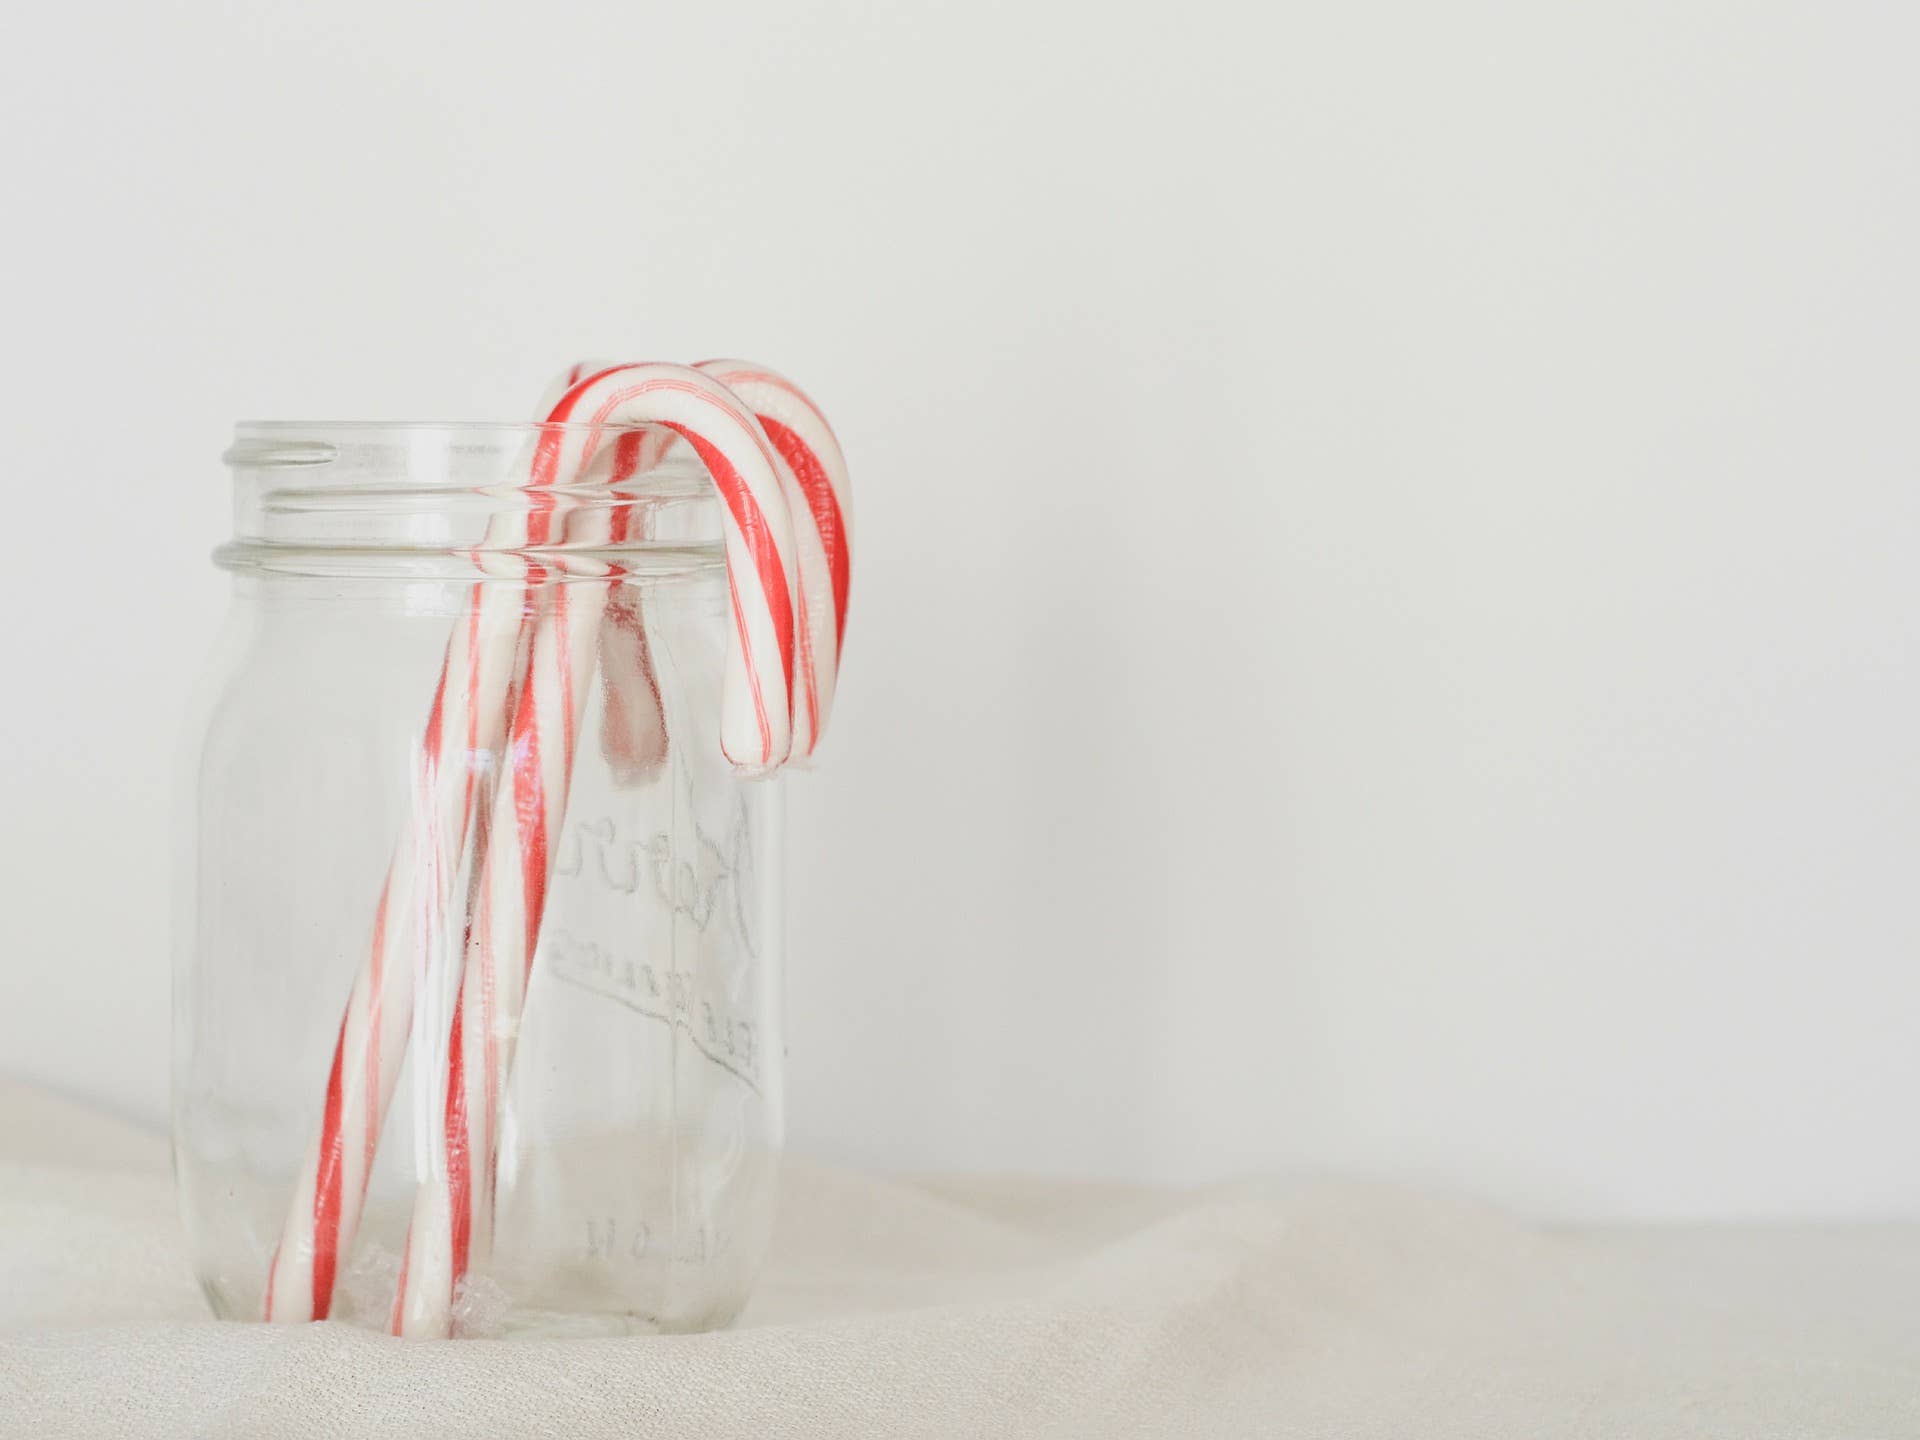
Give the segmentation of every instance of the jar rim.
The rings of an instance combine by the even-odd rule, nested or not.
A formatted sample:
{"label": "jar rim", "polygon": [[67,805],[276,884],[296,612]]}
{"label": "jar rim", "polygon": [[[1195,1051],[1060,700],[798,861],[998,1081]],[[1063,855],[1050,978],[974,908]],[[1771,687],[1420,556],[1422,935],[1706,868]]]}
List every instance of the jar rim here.
{"label": "jar rim", "polygon": [[504,455],[515,449],[529,452],[542,439],[594,434],[614,440],[627,435],[658,433],[665,428],[655,425],[581,422],[425,421],[338,421],[250,420],[236,423],[232,442],[221,458],[233,470],[264,470],[318,466],[342,458],[356,449],[369,459],[382,448],[417,459],[423,443],[448,451],[465,447],[496,450]]}
{"label": "jar rim", "polygon": [[250,419],[235,422],[236,433],[305,431],[388,432],[419,430],[440,432],[469,430],[484,432],[518,431],[535,432],[583,432],[595,429],[616,432],[653,430],[661,427],[627,422],[552,421],[426,420],[331,420]]}
{"label": "jar rim", "polygon": [[[254,421],[240,423],[223,458],[233,477],[233,540],[218,555],[231,566],[271,553],[277,563],[375,555],[437,558],[469,573],[478,554],[544,555],[655,552],[679,565],[690,554],[702,564],[719,550],[723,523],[718,495],[698,454],[669,428],[653,425],[521,422],[340,422]],[[619,440],[652,432],[666,440],[639,470],[604,463],[558,482],[535,483],[528,468],[543,445],[562,435],[597,438],[594,449],[611,462]]]}

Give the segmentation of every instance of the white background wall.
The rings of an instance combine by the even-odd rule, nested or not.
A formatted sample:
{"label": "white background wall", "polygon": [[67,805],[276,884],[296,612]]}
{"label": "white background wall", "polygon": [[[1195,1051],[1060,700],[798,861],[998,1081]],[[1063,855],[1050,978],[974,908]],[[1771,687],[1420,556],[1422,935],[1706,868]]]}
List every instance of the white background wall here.
{"label": "white background wall", "polygon": [[1082,3],[408,6],[257,4],[40,8],[0,51],[7,616],[0,630],[0,1067],[155,1118],[164,1108],[170,771],[190,676],[220,612],[226,427],[237,416],[517,418],[554,364],[581,354],[762,356],[802,378],[834,415],[856,465],[861,548],[838,727],[820,772],[793,784],[791,1075],[796,1139],[813,1152],[886,1167],[1024,1169],[1188,1179],[1309,1165],[1451,1182],[1545,1213],[1634,1216],[1876,1214],[1919,1209],[1920,679],[1915,670],[1920,528],[1920,99],[1909,5],[1138,6]]}

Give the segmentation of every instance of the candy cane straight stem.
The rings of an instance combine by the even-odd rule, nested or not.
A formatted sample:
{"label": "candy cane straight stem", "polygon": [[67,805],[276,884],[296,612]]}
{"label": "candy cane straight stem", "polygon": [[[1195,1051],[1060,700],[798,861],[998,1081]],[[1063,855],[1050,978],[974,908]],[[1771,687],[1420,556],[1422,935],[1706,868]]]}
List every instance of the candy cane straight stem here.
{"label": "candy cane straight stem", "polygon": [[533,634],[509,743],[513,767],[495,790],[467,928],[465,958],[447,1046],[444,1095],[428,1140],[428,1172],[417,1189],[391,1326],[396,1334],[438,1336],[450,1333],[454,1287],[467,1270],[473,1237],[487,1230],[500,1098],[517,1033],[517,1022],[546,905],[588,692],[591,688],[606,584],[557,581],[548,585]]}
{"label": "candy cane straight stem", "polygon": [[326,1318],[330,1314],[339,1269],[357,1231],[375,1148],[402,1064],[418,979],[447,940],[451,894],[477,792],[469,756],[498,748],[505,726],[504,703],[519,642],[518,598],[483,584],[471,587],[463,617],[451,634],[421,744],[413,757],[409,816],[381,887],[371,939],[338,1031],[318,1133],[304,1158],[282,1234],[270,1264],[263,1312],[268,1320],[295,1321]]}
{"label": "candy cane straight stem", "polygon": [[[397,1334],[429,1336],[450,1334],[455,1290],[467,1267],[477,1234],[483,1244],[490,1225],[498,1126],[497,1111],[544,913],[553,849],[562,824],[582,703],[589,688],[606,589],[599,585],[560,585],[534,634],[514,726],[514,805],[497,796],[457,1010],[443,1134],[433,1169],[418,1188],[392,1321]],[[722,715],[722,745],[736,762],[764,770],[782,763],[791,744],[793,638],[798,598],[791,522],[778,471],[781,461],[752,414],[725,387],[684,366],[611,366],[571,389],[554,411],[593,427],[547,461],[563,476],[590,465],[605,425],[658,423],[690,443],[726,502],[728,567],[735,613]],[[490,1003],[490,1023],[476,1023],[475,1013]],[[565,603],[568,590],[581,590],[587,598]]]}
{"label": "candy cane straight stem", "polygon": [[[413,803],[382,888],[371,939],[338,1031],[318,1132],[301,1165],[281,1237],[270,1262],[264,1304],[265,1319],[287,1321],[325,1319],[331,1312],[338,1271],[356,1236],[376,1147],[403,1063],[409,1026],[424,1040],[438,1028],[415,1024],[417,991],[424,976],[458,979],[458,942],[448,924],[451,896],[477,798],[476,762],[501,750],[512,709],[515,657],[523,641],[531,595],[524,566],[503,551],[547,542],[553,507],[550,497],[530,495],[527,511],[496,514],[474,559],[483,572],[504,578],[471,586],[464,622],[451,633],[420,750],[412,757]],[[540,464],[544,443],[533,456],[529,486],[551,485],[558,471]]]}
{"label": "candy cane straight stem", "polygon": [[[464,957],[446,1048],[446,1082],[422,1130],[424,1165],[391,1323],[398,1334],[435,1334],[450,1320],[453,1288],[474,1258],[490,1250],[499,1132],[508,1069],[543,906],[527,919],[526,855],[536,849],[548,857],[539,896],[551,880],[573,761],[597,658],[606,667],[603,742],[615,771],[630,783],[658,770],[666,758],[665,720],[636,593],[622,594],[622,573],[616,566],[605,582],[577,580],[540,593],[534,645],[520,661],[509,760],[516,785],[476,827]],[[627,543],[633,512],[619,488],[657,464],[676,437],[669,431],[629,431],[616,440],[606,488],[615,501],[567,518],[565,543],[586,547]],[[572,702],[557,714],[549,696],[528,691],[533,673],[552,673],[556,649],[568,654]],[[521,802],[537,788],[544,813],[536,840],[527,830],[536,813]],[[496,936],[505,929],[509,952],[524,952],[523,963],[500,966]],[[562,719],[568,724],[564,749],[550,743]],[[566,762],[556,776],[541,774],[556,754]],[[424,1240],[445,1233],[450,1245],[438,1250]],[[491,841],[497,831],[505,849],[495,854]]]}

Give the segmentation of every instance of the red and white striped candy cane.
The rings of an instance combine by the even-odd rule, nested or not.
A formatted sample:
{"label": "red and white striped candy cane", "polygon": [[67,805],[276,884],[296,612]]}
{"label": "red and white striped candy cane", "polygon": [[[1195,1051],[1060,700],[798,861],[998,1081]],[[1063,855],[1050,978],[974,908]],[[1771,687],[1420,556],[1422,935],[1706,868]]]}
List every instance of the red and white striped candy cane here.
{"label": "red and white striped candy cane", "polygon": [[419,977],[444,966],[443,952],[459,943],[451,894],[479,792],[472,757],[497,753],[504,741],[515,660],[524,629],[523,598],[514,586],[477,584],[470,589],[464,615],[450,636],[422,739],[410,765],[413,781],[409,818],[387,868],[369,945],[337,1034],[319,1130],[304,1159],[282,1234],[270,1264],[263,1312],[268,1320],[299,1321],[328,1317],[338,1270],[357,1229],[374,1151],[404,1058]]}
{"label": "red and white striped candy cane", "polygon": [[769,368],[745,360],[702,361],[697,368],[719,380],[754,412],[780,459],[780,474],[792,517],[799,567],[800,619],[796,636],[796,680],[793,700],[794,758],[811,756],[825,728],[837,681],[850,586],[852,509],[847,467],[835,434],[820,409],[790,380]]}
{"label": "red and white striped candy cane", "polygon": [[[471,1241],[490,1235],[493,1162],[501,1094],[532,953],[537,941],[575,757],[575,746],[597,656],[630,620],[645,645],[637,609],[616,623],[609,597],[618,597],[621,570],[575,559],[569,571],[605,573],[608,583],[571,583],[560,573],[542,573],[536,624],[520,667],[508,751],[514,761],[477,833],[464,956],[445,1055],[445,1085],[419,1128],[425,1172],[419,1183],[390,1324],[397,1334],[436,1335],[449,1331],[453,1287],[466,1272]],[[630,431],[615,440],[609,491],[658,461],[673,433]],[[567,543],[587,547],[625,542],[631,511],[618,502],[572,518]],[[634,684],[632,733],[665,738],[657,688],[644,650],[631,661],[644,672]],[[657,763],[652,757],[626,756],[631,763]]]}
{"label": "red and white striped candy cane", "polygon": [[444,1052],[436,1045],[416,1051],[446,1082],[426,1092],[432,1104],[419,1131],[422,1165],[391,1324],[397,1334],[448,1334],[453,1286],[465,1269],[476,1204],[483,1234],[490,1214],[491,1187],[484,1184],[510,1047],[507,1017],[517,1017],[542,919],[570,783],[584,698],[593,678],[605,586],[574,582],[546,575],[508,743],[512,769],[502,776],[482,825],[459,986]]}
{"label": "red and white striped candy cane", "polygon": [[[451,892],[480,795],[474,765],[502,751],[514,705],[516,660],[529,628],[535,575],[522,584],[478,583],[470,588],[464,619],[451,634],[419,751],[413,759],[414,798],[376,907],[374,933],[338,1030],[319,1131],[305,1158],[268,1274],[264,1318],[282,1321],[322,1320],[330,1313],[339,1264],[349,1251],[360,1219],[373,1158],[413,1028],[422,1053],[443,1030],[440,1006],[417,1012],[416,986],[423,975],[458,977],[462,933],[449,923]],[[493,516],[474,561],[497,577],[526,573],[524,564],[500,553],[548,543],[555,507],[534,505]],[[590,371],[577,365],[558,386],[562,395]],[[551,486],[558,472],[535,471],[530,484]],[[624,451],[642,437],[622,436],[616,446]]]}
{"label": "red and white striped candy cane", "polygon": [[[607,597],[621,577],[615,569],[610,584],[552,585],[529,650],[513,727],[514,773],[497,793],[474,897],[464,971],[450,1040],[443,1119],[415,1203],[392,1321],[396,1333],[427,1337],[450,1334],[454,1291],[490,1230],[499,1100],[537,943],[572,771],[575,740],[592,675]],[[608,426],[648,424],[678,435],[701,458],[722,497],[733,614],[722,700],[722,746],[738,767],[756,772],[774,768],[788,755],[798,619],[798,571],[780,456],[753,415],[729,390],[698,370],[668,365],[613,366],[582,381],[557,404],[552,416],[586,428],[564,432],[535,462],[536,475],[575,475],[594,462]],[[568,535],[589,542],[615,537]]]}
{"label": "red and white striped candy cane", "polygon": [[[476,897],[476,916],[455,1026],[460,1027],[448,1092],[445,1183],[422,1187],[394,1321],[397,1332],[416,1335],[445,1333],[452,1296],[467,1268],[490,1248],[500,1100],[530,969],[498,964],[496,933],[527,934],[537,943],[538,921],[529,926],[513,892],[501,897],[491,887]],[[850,578],[851,500],[845,461],[826,417],[790,380],[752,361],[705,361],[697,368],[720,379],[753,410],[773,445],[794,525],[801,591],[794,695],[796,759],[816,745],[831,702],[843,638]],[[607,669],[608,705],[622,704],[654,725],[660,724],[658,693],[643,651],[629,667],[620,664],[622,643],[644,643],[644,632],[603,629],[599,663]],[[574,659],[577,706],[591,658],[578,652]],[[647,465],[661,457],[648,440]]]}

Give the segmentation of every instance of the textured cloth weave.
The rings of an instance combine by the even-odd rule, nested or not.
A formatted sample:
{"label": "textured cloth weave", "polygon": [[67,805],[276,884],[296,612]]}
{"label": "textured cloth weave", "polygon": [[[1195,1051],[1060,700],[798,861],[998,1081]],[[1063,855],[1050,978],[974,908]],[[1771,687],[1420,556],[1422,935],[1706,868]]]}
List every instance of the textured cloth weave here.
{"label": "textured cloth weave", "polygon": [[1545,1230],[1473,1204],[1380,1185],[1269,1181],[1181,1193],[1026,1181],[904,1182],[795,1165],[787,1176],[773,1258],[742,1326],[723,1334],[666,1338],[408,1343],[334,1324],[276,1327],[213,1322],[187,1272],[160,1140],[28,1089],[0,1087],[0,1436],[630,1437],[1063,1436],[1487,1437],[1920,1436],[1920,1225],[1821,1229]]}

